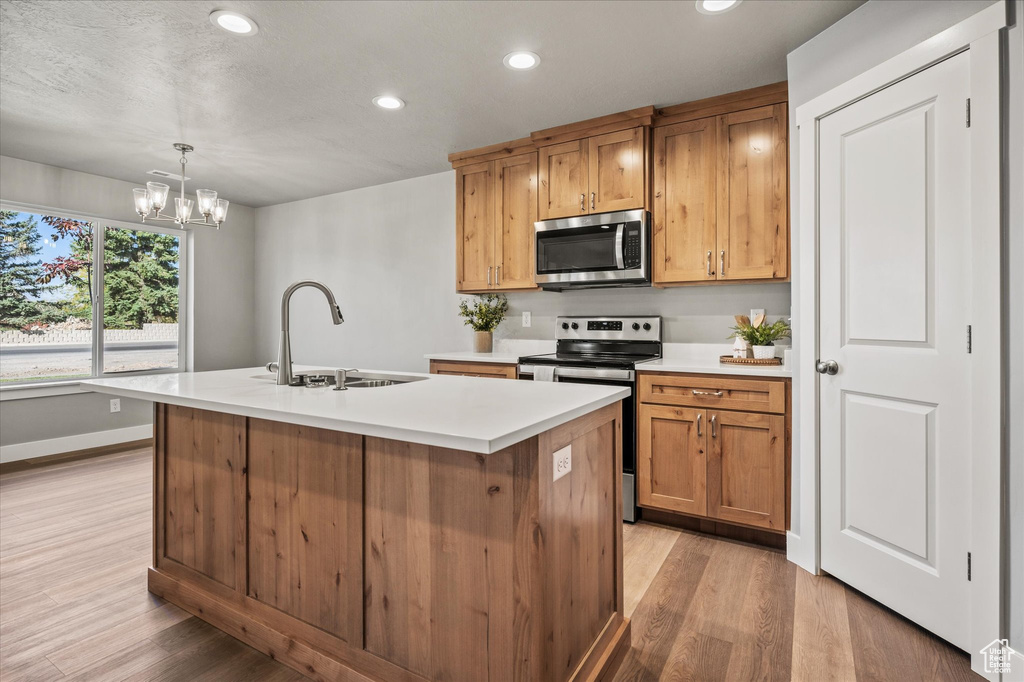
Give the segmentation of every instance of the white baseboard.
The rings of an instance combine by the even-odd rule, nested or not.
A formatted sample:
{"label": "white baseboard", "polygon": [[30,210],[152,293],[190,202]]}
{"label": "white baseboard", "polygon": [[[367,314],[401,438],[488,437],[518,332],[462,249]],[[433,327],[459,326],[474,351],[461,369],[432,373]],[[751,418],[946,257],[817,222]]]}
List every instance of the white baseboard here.
{"label": "white baseboard", "polygon": [[154,435],[152,423],[136,426],[89,433],[71,436],[0,446],[0,463],[4,463],[52,455],[150,438]]}

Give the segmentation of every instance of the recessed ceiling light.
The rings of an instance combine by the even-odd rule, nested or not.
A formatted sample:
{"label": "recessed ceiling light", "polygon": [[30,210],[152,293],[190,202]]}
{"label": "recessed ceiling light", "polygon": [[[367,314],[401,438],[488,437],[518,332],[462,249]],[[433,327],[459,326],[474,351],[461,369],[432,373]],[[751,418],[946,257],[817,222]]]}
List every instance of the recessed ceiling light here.
{"label": "recessed ceiling light", "polygon": [[743,0],[696,0],[696,9],[701,13],[709,15],[713,15],[720,14],[733,9],[740,4]]}
{"label": "recessed ceiling light", "polygon": [[502,61],[506,67],[513,70],[529,70],[534,68],[539,65],[540,59],[538,55],[532,52],[524,51],[518,51],[507,54]]}
{"label": "recessed ceiling light", "polygon": [[401,109],[405,106],[405,102],[402,99],[392,96],[383,95],[373,98],[373,103],[378,107],[391,110]]}
{"label": "recessed ceiling light", "polygon": [[248,17],[236,12],[224,10],[218,10],[211,13],[210,18],[211,23],[220,28],[235,35],[244,36],[248,36],[255,35],[258,31],[258,27],[255,21]]}

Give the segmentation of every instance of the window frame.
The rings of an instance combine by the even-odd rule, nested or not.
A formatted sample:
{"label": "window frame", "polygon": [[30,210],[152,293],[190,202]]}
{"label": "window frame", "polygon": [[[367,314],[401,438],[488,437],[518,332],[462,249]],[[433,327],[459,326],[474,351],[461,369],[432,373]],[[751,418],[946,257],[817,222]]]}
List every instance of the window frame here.
{"label": "window frame", "polygon": [[149,232],[179,237],[178,268],[178,358],[176,367],[170,368],[116,372],[104,372],[103,355],[104,349],[103,318],[105,268],[100,268],[93,282],[93,296],[91,354],[91,376],[44,381],[25,381],[11,382],[0,385],[0,400],[67,394],[81,391],[80,382],[89,379],[181,373],[191,371],[189,360],[188,309],[190,274],[188,255],[191,249],[191,230],[153,224],[110,219],[92,214],[10,201],[0,200],[0,210],[39,215],[54,215],[90,223],[93,229],[93,263],[103,263],[106,228]]}

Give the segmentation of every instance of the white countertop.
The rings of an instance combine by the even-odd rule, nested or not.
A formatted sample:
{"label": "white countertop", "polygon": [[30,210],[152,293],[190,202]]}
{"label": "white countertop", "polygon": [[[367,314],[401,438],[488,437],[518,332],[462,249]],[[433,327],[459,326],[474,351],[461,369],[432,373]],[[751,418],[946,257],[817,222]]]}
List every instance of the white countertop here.
{"label": "white countertop", "polygon": [[663,344],[663,358],[636,364],[637,371],[715,374],[745,376],[791,378],[792,374],[790,362],[791,352],[788,347],[780,347],[779,351],[783,356],[783,364],[777,366],[721,364],[719,360],[720,355],[731,355],[731,345],[707,344]]}
{"label": "white countertop", "polygon": [[[629,396],[629,389],[621,387],[418,374],[427,379],[393,386],[335,391],[330,388],[303,388],[275,385],[273,376],[262,367],[208,372],[152,375],[81,381],[84,390],[372,436],[489,454]],[[367,371],[359,374],[399,374]],[[296,371],[313,369],[296,367]]]}
{"label": "white countertop", "polygon": [[431,353],[424,356],[426,359],[433,360],[463,362],[471,362],[497,364],[518,364],[519,354],[513,354],[497,352],[486,353],[466,352],[449,352],[445,353]]}

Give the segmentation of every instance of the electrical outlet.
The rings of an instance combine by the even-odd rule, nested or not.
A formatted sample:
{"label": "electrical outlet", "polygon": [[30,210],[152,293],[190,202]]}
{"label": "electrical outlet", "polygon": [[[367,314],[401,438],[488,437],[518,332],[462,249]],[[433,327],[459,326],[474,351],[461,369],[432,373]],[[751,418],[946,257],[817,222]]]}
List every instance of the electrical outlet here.
{"label": "electrical outlet", "polygon": [[750,317],[751,323],[757,316],[757,315],[766,313],[764,309],[751,309],[750,313]]}
{"label": "electrical outlet", "polygon": [[110,413],[117,413],[121,411],[121,403],[120,399],[110,399]]}
{"label": "electrical outlet", "polygon": [[531,327],[532,322],[531,313],[525,310],[522,314],[522,325],[525,329]]}
{"label": "electrical outlet", "polygon": [[553,461],[554,467],[553,480],[556,481],[571,471],[572,460],[571,449],[571,445],[568,445],[563,448],[553,453]]}

